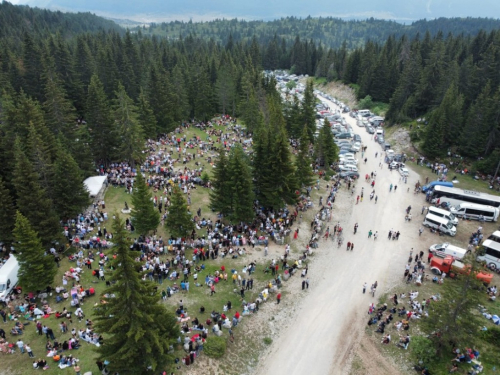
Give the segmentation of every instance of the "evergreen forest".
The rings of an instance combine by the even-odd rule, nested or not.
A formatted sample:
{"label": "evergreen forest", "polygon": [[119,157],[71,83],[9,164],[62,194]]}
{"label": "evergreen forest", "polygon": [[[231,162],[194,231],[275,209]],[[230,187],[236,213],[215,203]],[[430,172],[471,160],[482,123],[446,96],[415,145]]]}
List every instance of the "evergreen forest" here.
{"label": "evergreen forest", "polygon": [[[390,103],[386,116],[389,124],[397,124],[423,117],[421,133],[422,148],[429,158],[444,156],[450,149],[472,158],[486,157],[485,172],[490,172],[499,156],[500,134],[500,52],[500,30],[475,30],[482,23],[463,19],[463,32],[451,33],[461,28],[458,20],[447,22],[449,33],[430,31],[388,36],[386,40],[370,41],[356,48],[350,48],[348,33],[340,48],[330,48],[320,41],[299,37],[261,39],[257,33],[248,38],[229,36],[225,43],[191,33],[185,37],[167,38],[137,31],[124,31],[111,22],[89,14],[67,14],[11,5],[5,2],[0,5],[0,193],[0,232],[4,241],[11,241],[16,209],[27,218],[46,245],[60,233],[59,220],[71,218],[89,203],[80,181],[111,162],[119,161],[140,162],[145,138],[172,131],[184,121],[196,120],[205,121],[220,113],[240,117],[250,131],[256,131],[263,123],[278,127],[281,141],[291,137],[299,140],[306,125],[307,140],[314,141],[314,100],[312,96],[285,106],[276,95],[273,82],[261,74],[263,69],[289,69],[295,73],[337,80],[356,86],[360,99],[368,95],[375,101]],[[330,163],[333,159],[320,144],[315,146],[316,154]],[[226,207],[230,215],[246,217],[246,213],[230,203]],[[268,195],[266,199],[272,207],[289,198]],[[266,143],[266,130],[259,133],[263,143],[257,147],[278,148]],[[496,21],[484,20],[484,27],[492,29]],[[302,20],[303,29],[313,21]]]}

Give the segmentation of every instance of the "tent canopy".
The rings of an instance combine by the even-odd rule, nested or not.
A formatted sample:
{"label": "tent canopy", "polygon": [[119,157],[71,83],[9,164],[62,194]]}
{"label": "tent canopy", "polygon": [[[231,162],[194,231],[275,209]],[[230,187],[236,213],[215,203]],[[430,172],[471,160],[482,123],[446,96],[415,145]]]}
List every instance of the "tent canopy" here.
{"label": "tent canopy", "polygon": [[89,196],[92,197],[96,197],[99,193],[103,186],[107,178],[106,176],[94,176],[87,178],[84,182],[85,186],[89,192]]}

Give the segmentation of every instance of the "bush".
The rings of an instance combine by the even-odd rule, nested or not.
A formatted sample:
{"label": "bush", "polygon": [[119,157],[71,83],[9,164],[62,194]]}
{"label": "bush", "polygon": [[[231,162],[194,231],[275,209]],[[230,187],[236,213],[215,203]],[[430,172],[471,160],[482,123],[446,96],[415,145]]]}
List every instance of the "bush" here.
{"label": "bush", "polygon": [[201,176],[201,180],[202,180],[204,184],[207,184],[209,180],[209,176],[207,172],[205,171],[204,171]]}
{"label": "bush", "polygon": [[223,337],[213,336],[209,336],[206,341],[205,345],[204,346],[204,351],[207,356],[214,358],[221,358],[225,353],[227,344],[225,339]]}
{"label": "bush", "polygon": [[496,345],[500,342],[500,328],[495,327],[491,327],[486,331],[484,331],[483,335],[483,339],[487,342],[491,344]]}
{"label": "bush", "polygon": [[434,361],[436,352],[433,342],[429,339],[423,336],[415,336],[411,338],[409,346],[412,354],[417,361],[422,361],[423,363],[428,364]]}
{"label": "bush", "polygon": [[328,169],[325,171],[324,178],[323,176],[324,180],[325,180],[329,181],[333,175],[334,176],[336,174],[335,171],[331,170],[332,169]]}
{"label": "bush", "polygon": [[269,337],[265,337],[263,340],[266,345],[271,345],[271,344],[273,340]]}

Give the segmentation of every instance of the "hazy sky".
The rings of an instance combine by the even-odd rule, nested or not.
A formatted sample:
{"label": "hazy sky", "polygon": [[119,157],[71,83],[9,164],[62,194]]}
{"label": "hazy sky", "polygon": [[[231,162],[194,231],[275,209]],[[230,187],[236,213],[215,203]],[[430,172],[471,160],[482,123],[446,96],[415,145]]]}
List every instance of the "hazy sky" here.
{"label": "hazy sky", "polygon": [[425,18],[429,19],[441,17],[485,17],[500,18],[500,0],[358,0],[352,1],[314,0],[159,0],[9,0],[14,4],[25,4],[55,10],[78,11],[89,11],[103,16],[134,19],[138,21],[189,20],[197,21],[217,18],[272,19],[288,16],[305,17],[309,15],[314,16],[331,16],[349,19],[355,18],[360,19],[371,17],[385,19],[392,19],[405,22]]}

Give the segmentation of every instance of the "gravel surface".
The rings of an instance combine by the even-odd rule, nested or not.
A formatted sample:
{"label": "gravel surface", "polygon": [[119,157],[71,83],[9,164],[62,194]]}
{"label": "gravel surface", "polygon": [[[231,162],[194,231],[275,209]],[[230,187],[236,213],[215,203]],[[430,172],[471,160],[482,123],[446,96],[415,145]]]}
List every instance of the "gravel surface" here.
{"label": "gravel surface", "polygon": [[[309,271],[311,283],[310,289],[303,298],[298,298],[295,304],[282,304],[281,308],[289,309],[282,329],[274,329],[273,344],[262,356],[255,370],[256,374],[345,374],[349,372],[351,359],[362,338],[367,316],[368,306],[400,279],[404,270],[404,265],[412,247],[421,249],[418,229],[421,223],[420,210],[424,202],[421,195],[413,195],[413,188],[419,176],[411,172],[407,185],[401,181],[398,171],[390,172],[385,164],[380,168],[382,149],[363,128],[357,127],[353,118],[345,115],[346,120],[350,123],[355,133],[360,134],[364,145],[368,146],[365,156],[369,160],[363,164],[361,153],[357,154],[361,179],[356,185],[354,197],[344,186],[337,196],[331,227],[338,221],[345,230],[344,245],[340,248],[329,240],[322,240]],[[364,179],[364,175],[373,171],[377,172],[375,188],[378,203],[368,200],[372,188]],[[396,374],[401,373],[387,362],[380,368],[367,368],[368,374]],[[414,218],[413,222],[404,222],[405,210],[410,204],[413,208],[412,213]],[[392,229],[401,232],[399,240],[387,240],[387,234]],[[374,298],[368,293],[370,285],[378,280],[378,287]],[[364,201],[356,205],[355,197],[360,193],[364,186]],[[348,240],[354,243],[354,251],[347,252],[345,246]],[[368,238],[369,230],[380,233],[378,239]],[[369,283],[367,294],[362,293],[363,282]],[[388,192],[390,183],[398,186],[397,191]],[[358,233],[353,235],[354,223],[359,223]],[[335,108],[334,103],[326,101],[331,108]],[[324,199],[328,195],[324,189]],[[375,151],[380,155],[375,158]]]}

